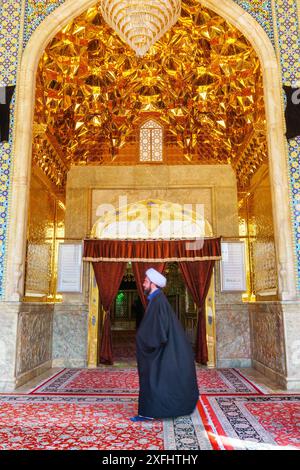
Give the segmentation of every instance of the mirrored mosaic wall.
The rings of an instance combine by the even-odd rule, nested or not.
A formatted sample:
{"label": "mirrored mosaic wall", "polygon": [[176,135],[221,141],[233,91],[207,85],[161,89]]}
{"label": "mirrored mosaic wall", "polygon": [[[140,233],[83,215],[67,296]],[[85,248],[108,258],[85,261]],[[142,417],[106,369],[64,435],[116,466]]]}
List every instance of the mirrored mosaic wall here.
{"label": "mirrored mosaic wall", "polygon": [[44,176],[37,170],[32,172],[31,181],[27,241],[26,260],[25,295],[26,300],[51,301],[55,300],[56,295],[58,252],[58,246],[59,242],[64,240],[65,231],[64,230],[65,212],[64,197],[59,198],[53,191],[51,187],[47,186],[43,180]]}
{"label": "mirrored mosaic wall", "polygon": [[[66,174],[71,165],[100,165],[107,164],[130,165],[139,163],[139,148],[140,134],[151,119],[155,119],[163,130],[164,164],[176,164],[231,163],[236,172],[239,185],[246,186],[251,176],[267,158],[267,152],[262,78],[259,60],[251,45],[238,30],[212,11],[200,6],[196,0],[182,1],[182,12],[179,20],[149,51],[144,58],[138,57],[103,20],[97,5],[78,17],[57,34],[47,47],[40,61],[37,76],[33,153],[35,163],[45,171],[58,186],[63,185]],[[55,149],[56,157],[49,155],[49,144]],[[155,151],[154,160],[159,161]]]}
{"label": "mirrored mosaic wall", "polygon": [[277,295],[277,274],[272,209],[271,190],[268,169],[267,165],[263,165],[252,179],[248,192],[240,192],[239,197],[239,228],[240,236],[245,240],[247,249],[248,283],[248,298],[252,300],[256,299],[265,300],[270,298],[275,299]]}

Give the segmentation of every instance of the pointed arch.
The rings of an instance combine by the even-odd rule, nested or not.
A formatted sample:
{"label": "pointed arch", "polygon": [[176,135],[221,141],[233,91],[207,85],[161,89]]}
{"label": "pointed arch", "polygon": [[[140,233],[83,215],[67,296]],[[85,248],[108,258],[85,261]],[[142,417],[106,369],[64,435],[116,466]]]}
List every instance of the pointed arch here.
{"label": "pointed arch", "polygon": [[[39,60],[48,42],[53,38],[55,34],[74,18],[97,3],[97,0],[68,0],[48,16],[39,26],[33,34],[24,51],[18,76],[18,81],[16,97],[16,111],[14,164],[11,187],[12,191],[9,211],[10,219],[8,230],[7,259],[7,265],[5,285],[5,300],[18,301],[22,298],[23,293],[27,214],[29,193],[32,137],[32,128],[35,92],[35,77]],[[272,190],[272,197],[276,251],[277,255],[277,267],[279,279],[279,295],[282,300],[292,300],[296,298],[296,277],[294,267],[294,257],[291,215],[289,204],[288,188],[287,153],[284,137],[284,128],[283,109],[280,90],[281,86],[280,68],[271,42],[261,26],[246,12],[232,0],[224,0],[220,3],[213,0],[201,0],[201,4],[217,13],[240,30],[251,43],[260,60],[263,74],[269,154],[270,177]]]}

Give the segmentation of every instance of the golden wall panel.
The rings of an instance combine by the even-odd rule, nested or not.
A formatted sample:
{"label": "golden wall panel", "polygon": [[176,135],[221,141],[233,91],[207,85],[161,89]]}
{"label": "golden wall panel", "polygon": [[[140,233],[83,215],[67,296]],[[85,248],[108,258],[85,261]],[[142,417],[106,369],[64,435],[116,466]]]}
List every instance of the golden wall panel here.
{"label": "golden wall panel", "polygon": [[40,300],[54,299],[56,294],[57,266],[58,244],[58,239],[64,239],[65,211],[65,207],[60,197],[51,191],[47,181],[45,181],[38,176],[37,172],[33,171],[31,178],[27,240],[26,263],[25,286],[25,298],[36,298]]}
{"label": "golden wall panel", "polygon": [[54,234],[55,226],[54,228],[55,213],[56,207],[54,198],[39,178],[32,174],[30,192],[29,212],[28,231],[28,240],[39,240],[52,239]]}
{"label": "golden wall panel", "polygon": [[212,226],[214,235],[233,237],[238,236],[238,213],[236,179],[232,168],[228,165],[178,166],[148,166],[142,167],[118,167],[114,166],[96,167],[74,167],[68,174],[66,205],[66,236],[76,233],[76,236],[85,237],[97,219],[97,209],[101,208],[101,204],[108,204],[110,208],[118,208],[120,203],[124,205],[151,197],[156,199],[167,200],[181,204],[191,204],[194,211],[197,204],[204,204],[204,216]]}
{"label": "golden wall panel", "polygon": [[240,236],[245,237],[247,243],[250,271],[250,295],[253,294],[257,296],[276,295],[277,291],[277,278],[276,259],[274,235],[272,208],[271,192],[268,169],[267,165],[263,165],[256,175],[252,178],[249,192],[240,195],[239,212],[239,222]]}
{"label": "golden wall panel", "polygon": [[52,243],[32,243],[28,242],[27,249],[26,279],[26,295],[39,294],[49,295],[51,287],[52,271],[52,250],[53,246]]}

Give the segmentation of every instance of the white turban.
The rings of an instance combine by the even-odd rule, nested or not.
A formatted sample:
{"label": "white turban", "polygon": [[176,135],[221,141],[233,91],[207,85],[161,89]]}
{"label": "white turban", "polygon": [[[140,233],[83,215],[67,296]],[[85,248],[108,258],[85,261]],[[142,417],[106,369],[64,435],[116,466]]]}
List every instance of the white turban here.
{"label": "white turban", "polygon": [[146,271],[146,275],[150,280],[152,282],[159,287],[163,288],[164,287],[166,286],[166,277],[153,268],[151,268]]}

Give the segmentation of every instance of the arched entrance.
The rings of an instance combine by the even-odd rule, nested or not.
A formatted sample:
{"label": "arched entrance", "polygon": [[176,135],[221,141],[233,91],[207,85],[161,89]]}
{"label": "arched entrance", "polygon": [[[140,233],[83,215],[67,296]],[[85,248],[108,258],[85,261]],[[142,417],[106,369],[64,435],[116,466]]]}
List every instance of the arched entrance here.
{"label": "arched entrance", "polygon": [[[93,261],[93,248],[89,244],[105,243],[112,242],[116,248],[123,242],[134,245],[152,246],[156,244],[159,248],[162,241],[169,243],[165,254],[162,246],[157,252],[152,254],[156,258],[144,258],[140,253],[136,259],[129,252],[121,254],[122,261],[133,262],[133,269],[137,291],[146,306],[141,287],[137,284],[142,282],[146,266],[157,263],[166,267],[166,262],[180,262],[180,257],[173,258],[172,252],[172,243],[180,243],[185,254],[182,253],[182,260],[187,260],[186,256],[194,249],[199,250],[198,257],[194,254],[191,260],[201,260],[199,268],[206,270],[208,266],[204,266],[208,259],[208,253],[204,256],[201,252],[203,245],[210,243],[217,247],[219,242],[212,238],[213,234],[212,227],[203,215],[187,209],[185,205],[154,199],[146,199],[104,213],[95,223],[91,232],[92,240],[85,240],[86,261]],[[202,322],[198,321],[196,303],[190,316],[188,296],[193,304],[192,298],[186,287],[181,298],[177,297],[178,309],[173,305],[174,310],[189,335],[192,342],[196,344],[205,341],[206,364],[211,367],[215,367],[216,363],[215,318],[215,308],[213,296],[214,288],[214,274],[211,272],[204,295],[200,294],[203,299],[203,310],[205,317]],[[94,268],[90,270],[90,285],[88,335],[88,367],[95,367],[99,364],[100,337],[105,329],[104,325],[107,317],[112,315],[104,311],[102,305],[99,309],[99,293],[95,277],[96,267],[93,262]],[[197,334],[197,322],[203,332]],[[213,264],[220,256],[212,256]],[[112,255],[112,265],[118,260]],[[111,359],[113,356],[112,352],[106,353]],[[199,353],[196,360],[201,361]],[[143,264],[138,268],[139,260]],[[103,262],[109,262],[109,257]],[[189,239],[197,241],[191,243]],[[208,321],[208,312],[211,316]]]}
{"label": "arched entrance", "polygon": [[[95,6],[96,1],[86,1],[79,4],[75,0],[71,0],[60,7],[43,22],[33,35],[24,52],[19,75],[16,101],[17,105],[14,150],[15,156],[10,211],[9,237],[7,247],[7,266],[5,282],[5,301],[8,301],[8,310],[14,308],[18,316],[26,304],[21,302],[24,291],[26,236],[31,160],[33,110],[35,90],[35,80],[38,62],[47,44],[53,36],[69,22],[90,7]],[[273,48],[267,36],[255,20],[232,1],[227,0],[216,6],[213,1],[203,0],[202,4],[209,9],[213,15],[224,18],[242,32],[250,42],[259,57],[263,78],[263,87],[266,115],[268,148],[276,251],[276,265],[271,266],[273,273],[277,271],[279,279],[278,300],[295,300],[296,296],[292,238],[288,193],[288,182],[284,136],[284,125],[281,114],[277,112],[282,106],[280,90],[280,72]],[[299,374],[292,357],[294,347],[298,347],[295,339],[297,319],[293,316],[298,312],[298,305],[291,302],[278,302],[274,305],[266,302],[243,304],[246,329],[255,343],[251,358],[249,353],[247,360],[263,364],[263,372],[270,370],[274,377],[285,385],[299,383]],[[165,172],[157,165],[155,174],[148,168],[148,174],[155,184],[146,188],[157,191],[157,180],[163,188],[170,175],[175,188],[181,167],[174,167]],[[189,175],[194,190],[199,191],[199,182],[205,173],[204,164],[199,172],[190,167],[193,173]],[[99,186],[106,188],[109,174],[101,168],[98,174]],[[20,332],[14,323],[12,352],[16,350]],[[11,384],[15,381],[17,373],[12,360],[9,366]],[[51,319],[49,314],[49,322],[47,328],[47,340],[50,346],[52,340]],[[24,380],[32,372],[32,364],[25,365]],[[56,360],[49,345],[47,358],[50,363]],[[140,179],[141,166],[133,165],[137,180]],[[238,304],[235,313],[239,325],[241,309]],[[129,179],[126,189],[131,189],[133,180]],[[254,323],[252,330],[249,325],[249,314]],[[86,310],[81,314],[86,327]],[[19,349],[19,357],[24,357],[22,345]],[[40,306],[35,304],[41,322]],[[48,304],[54,311],[59,304]],[[114,180],[120,182],[122,175],[118,174]],[[30,342],[30,336],[26,334],[21,336]],[[86,231],[80,234],[80,241],[86,235]],[[80,361],[85,361],[85,355],[81,353]],[[232,311],[229,303],[228,316]],[[43,366],[48,367],[48,362],[43,362]],[[164,194],[156,197],[168,198]],[[223,196],[220,190],[217,197]],[[204,184],[210,180],[208,175]],[[231,333],[236,336],[233,327]],[[293,348],[288,348],[290,341]],[[223,235],[220,231],[216,231],[219,235]],[[223,180],[223,174],[218,182]],[[60,345],[61,336],[58,341]]]}
{"label": "arched entrance", "polygon": [[[23,54],[18,81],[16,107],[15,152],[11,207],[10,213],[9,240],[7,250],[7,272],[6,279],[5,300],[12,301],[19,301],[23,294],[24,274],[25,242],[31,159],[32,125],[35,84],[35,75],[39,59],[48,41],[69,21],[96,3],[94,0],[87,0],[79,4],[73,0],[61,6],[44,20],[32,36]],[[266,34],[252,17],[231,0],[227,0],[217,5],[211,0],[203,0],[202,4],[219,14],[243,32],[250,41],[259,56],[263,72],[270,168],[277,262],[279,281],[279,298],[283,300],[292,300],[296,298],[295,278],[288,193],[288,181],[286,163],[286,149],[284,143],[284,128],[282,115],[276,111],[281,108],[280,75],[277,60],[271,43]]]}

